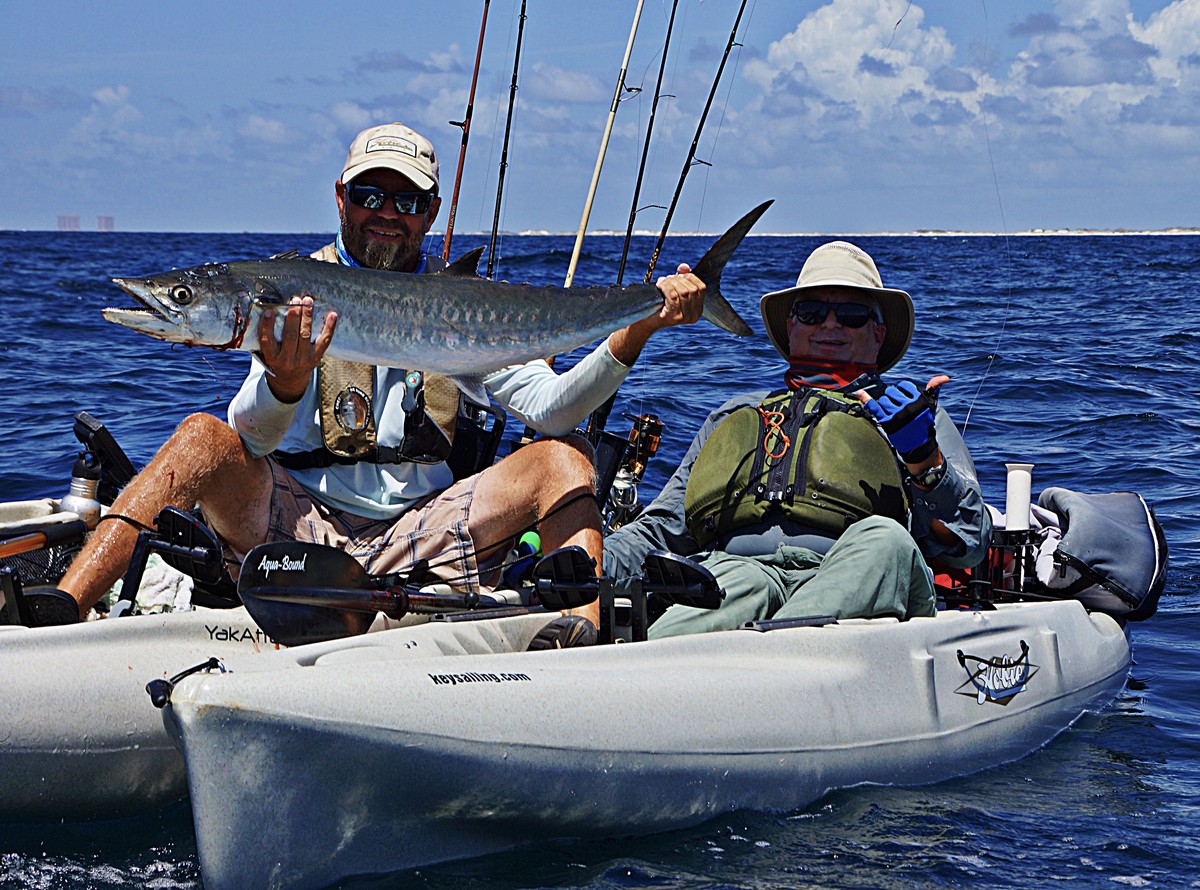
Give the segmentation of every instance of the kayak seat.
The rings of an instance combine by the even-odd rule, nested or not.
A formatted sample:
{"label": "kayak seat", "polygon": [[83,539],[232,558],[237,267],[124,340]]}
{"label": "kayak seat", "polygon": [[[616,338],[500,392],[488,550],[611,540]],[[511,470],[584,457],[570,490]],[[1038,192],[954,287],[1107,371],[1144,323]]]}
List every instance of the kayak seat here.
{"label": "kayak seat", "polygon": [[87,529],[86,524],[72,513],[59,511],[51,499],[3,505],[11,509],[0,513],[0,567],[11,567],[26,585],[54,585],[67,570],[82,546]]}

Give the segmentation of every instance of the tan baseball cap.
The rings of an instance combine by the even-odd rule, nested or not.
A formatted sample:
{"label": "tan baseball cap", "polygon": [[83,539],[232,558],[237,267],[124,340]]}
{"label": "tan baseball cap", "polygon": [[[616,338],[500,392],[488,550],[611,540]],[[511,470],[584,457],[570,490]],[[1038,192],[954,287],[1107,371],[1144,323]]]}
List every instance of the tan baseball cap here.
{"label": "tan baseball cap", "polygon": [[786,359],[790,358],[787,319],[794,303],[806,290],[826,286],[846,286],[869,293],[878,304],[887,330],[879,350],[877,365],[879,371],[885,371],[897,363],[910,345],[914,329],[914,308],[910,296],[905,291],[883,287],[880,275],[872,258],[859,247],[844,241],[833,241],[820,246],[811,253],[802,268],[795,287],[765,294],[760,301],[760,309],[768,335],[778,352]]}
{"label": "tan baseball cap", "polygon": [[357,135],[351,144],[341,176],[342,183],[348,183],[365,171],[377,168],[392,169],[406,177],[422,190],[435,189],[438,185],[438,163],[432,144],[422,136],[402,123],[392,123],[366,129]]}

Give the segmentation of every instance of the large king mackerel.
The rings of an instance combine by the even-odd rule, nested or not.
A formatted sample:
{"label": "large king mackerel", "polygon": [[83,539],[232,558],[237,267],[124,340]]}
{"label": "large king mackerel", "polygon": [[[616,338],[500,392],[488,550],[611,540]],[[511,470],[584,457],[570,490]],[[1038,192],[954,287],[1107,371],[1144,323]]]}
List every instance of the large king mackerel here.
{"label": "large king mackerel", "polygon": [[[361,363],[422,370],[454,377],[464,391],[476,395],[481,391],[477,377],[505,366],[569,351],[649,315],[663,297],[654,285],[568,287],[539,286],[490,281],[476,276],[479,251],[473,251],[436,275],[420,275],[360,269],[295,257],[211,264],[138,278],[114,278],[114,282],[144,305],[144,309],[104,308],[105,319],[153,337],[182,344],[255,351],[262,311],[286,305],[293,296],[310,295],[314,298],[314,332],[330,310],[337,313],[337,326],[327,354]],[[704,317],[727,331],[746,337],[752,330],[720,293],[721,274],[728,259],[771,201],[754,208],[719,238],[692,270],[706,285]],[[276,337],[282,333],[283,312],[276,317]]]}

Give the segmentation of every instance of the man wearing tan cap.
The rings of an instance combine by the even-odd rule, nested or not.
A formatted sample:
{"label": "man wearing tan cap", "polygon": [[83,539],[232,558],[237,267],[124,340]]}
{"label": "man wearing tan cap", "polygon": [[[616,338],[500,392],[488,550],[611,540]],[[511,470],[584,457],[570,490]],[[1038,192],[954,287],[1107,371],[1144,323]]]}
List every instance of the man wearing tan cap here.
{"label": "man wearing tan cap", "polygon": [[975,566],[986,551],[992,529],[966,445],[936,400],[936,390],[950,378],[937,375],[924,390],[905,380],[888,385],[878,376],[898,363],[912,341],[914,306],[907,292],[884,287],[872,258],[857,246],[841,241],[824,244],[810,254],[794,287],[766,294],[759,305],[770,340],[788,364],[782,387],[737,396],[709,415],[673,477],[643,514],[605,540],[605,571],[619,583],[636,575],[647,552],[660,548],[694,558],[714,573],[724,592],[723,604],[713,611],[674,605],[650,627],[651,638],[737,628],[747,622],[771,618],[929,616],[935,613],[933,579],[926,558],[957,566]]}
{"label": "man wearing tan cap", "polygon": [[[265,313],[250,374],[229,406],[228,425],[209,414],[190,415],[115,502],[113,510],[147,524],[168,504],[188,509],[197,503],[236,561],[260,542],[289,539],[329,544],[351,552],[372,574],[396,571],[428,558],[433,574],[469,591],[492,579],[514,536],[537,524],[544,552],[577,543],[600,561],[601,536],[589,447],[571,432],[618,388],[650,335],[663,327],[696,322],[703,310],[704,284],[682,264],[677,274],[658,279],[665,304],[651,316],[617,332],[565,374],[558,375],[542,360],[488,374],[483,385],[501,405],[550,438],[533,442],[478,475],[455,481],[446,462],[460,401],[456,387],[420,371],[358,365],[322,356],[337,331],[332,312],[314,337],[312,298],[297,299],[287,308],[281,340],[274,338],[274,313]],[[431,142],[401,123],[364,129],[353,141],[334,191],[341,222],[336,241],[314,254],[317,259],[404,273],[435,273],[445,264],[421,249],[439,210],[437,157]],[[86,612],[125,570],[136,532],[122,522],[103,523],[59,584]]]}

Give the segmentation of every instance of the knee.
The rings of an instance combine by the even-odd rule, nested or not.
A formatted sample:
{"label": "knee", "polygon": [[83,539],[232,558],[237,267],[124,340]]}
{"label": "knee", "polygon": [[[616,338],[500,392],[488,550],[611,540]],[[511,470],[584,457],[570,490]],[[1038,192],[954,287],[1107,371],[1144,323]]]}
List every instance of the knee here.
{"label": "knee", "polygon": [[185,418],[159,451],[180,453],[198,458],[203,456],[220,461],[240,457],[243,451],[241,440],[237,432],[220,418],[206,413],[194,413]]}
{"label": "knee", "polygon": [[541,477],[545,479],[555,478],[568,481],[572,485],[586,485],[595,490],[594,452],[589,442],[582,436],[574,433],[564,437],[543,439],[526,446],[527,449],[537,449],[536,454],[530,456]]}
{"label": "knee", "polygon": [[590,442],[582,435],[578,433],[571,433],[566,436],[542,440],[546,443],[553,446],[557,449],[565,449],[572,454],[582,458],[590,467],[594,462],[594,451]]}
{"label": "knee", "polygon": [[236,441],[240,443],[240,439],[235,430],[219,418],[211,414],[199,412],[185,417],[172,435],[172,439],[181,439],[187,441],[212,442],[221,442]]}
{"label": "knee", "polygon": [[908,530],[894,519],[880,516],[871,516],[855,522],[851,527],[855,539],[868,544],[880,553],[915,554],[919,557],[919,551],[915,541]]}

